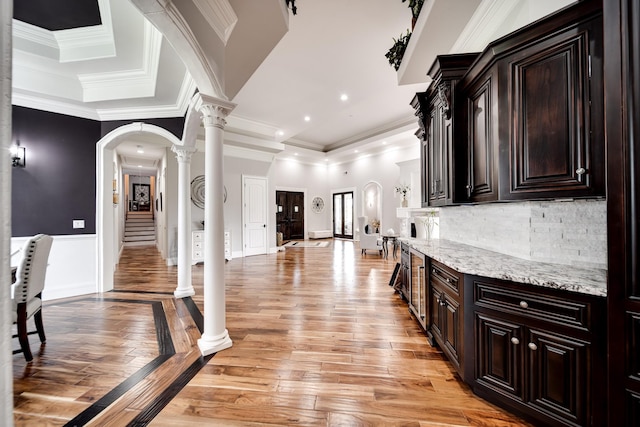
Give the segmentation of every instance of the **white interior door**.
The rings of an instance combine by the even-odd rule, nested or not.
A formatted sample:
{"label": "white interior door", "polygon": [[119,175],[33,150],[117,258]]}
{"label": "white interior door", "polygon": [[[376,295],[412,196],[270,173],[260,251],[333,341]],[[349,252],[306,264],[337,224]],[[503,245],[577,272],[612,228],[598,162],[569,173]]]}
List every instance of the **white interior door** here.
{"label": "white interior door", "polygon": [[264,254],[268,253],[267,228],[267,179],[264,177],[259,177],[243,176],[243,218],[244,226],[243,243],[245,256]]}

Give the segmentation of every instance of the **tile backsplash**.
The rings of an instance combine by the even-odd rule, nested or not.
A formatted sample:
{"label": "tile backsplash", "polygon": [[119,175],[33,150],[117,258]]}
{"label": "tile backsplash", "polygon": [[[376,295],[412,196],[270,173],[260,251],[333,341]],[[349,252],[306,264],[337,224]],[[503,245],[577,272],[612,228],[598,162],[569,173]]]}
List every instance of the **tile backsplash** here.
{"label": "tile backsplash", "polygon": [[576,200],[574,201],[539,201],[460,206],[441,208],[439,214],[440,237],[446,239],[530,260],[586,267],[607,268],[607,241],[606,200]]}

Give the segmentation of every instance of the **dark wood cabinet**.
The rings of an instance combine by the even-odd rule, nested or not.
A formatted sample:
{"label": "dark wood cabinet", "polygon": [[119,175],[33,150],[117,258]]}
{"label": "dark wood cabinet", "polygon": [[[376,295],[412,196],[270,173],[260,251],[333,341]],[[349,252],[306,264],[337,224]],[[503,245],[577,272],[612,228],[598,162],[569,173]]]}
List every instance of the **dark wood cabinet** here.
{"label": "dark wood cabinet", "polygon": [[455,147],[454,139],[456,131],[454,125],[453,115],[456,99],[452,96],[456,90],[456,83],[465,73],[476,58],[478,54],[456,54],[438,56],[428,72],[432,82],[426,92],[417,93],[411,103],[419,119],[420,129],[416,134],[421,141],[422,201],[422,207],[451,205],[454,199],[454,182],[455,166],[453,162]]}
{"label": "dark wood cabinet", "polygon": [[603,3],[605,58],[607,168],[608,306],[607,320],[609,335],[609,385],[608,395],[609,409],[608,426],[640,426],[640,277],[638,267],[640,263],[640,230],[638,213],[640,209],[640,42],[640,3],[636,0],[608,0]]}
{"label": "dark wood cabinet", "polygon": [[569,426],[598,426],[604,424],[604,395],[602,390],[607,378],[603,374],[605,363],[604,327],[600,320],[605,312],[605,298],[548,289],[532,290],[530,286],[467,275],[467,285],[473,292],[473,317],[475,368],[473,384],[474,392],[487,399],[546,425]]}
{"label": "dark wood cabinet", "polygon": [[463,337],[464,333],[463,312],[463,280],[457,272],[431,259],[429,277],[430,284],[429,295],[429,307],[431,318],[430,333],[464,380],[465,376],[463,368],[464,342]]}
{"label": "dark wood cabinet", "polygon": [[401,295],[405,300],[409,301],[410,295],[410,267],[411,263],[410,254],[410,250],[409,246],[405,243],[401,243],[401,260],[400,269],[399,273],[401,278],[400,283],[398,290]]}
{"label": "dark wood cabinet", "polygon": [[456,183],[458,199],[455,201],[464,201],[481,202],[494,201],[498,199],[498,129],[497,125],[498,99],[498,81],[496,68],[492,67],[477,80],[467,87],[462,96],[462,107],[459,113],[461,128],[467,131],[461,136],[465,139],[458,145],[467,149],[460,149],[455,160],[457,165]]}
{"label": "dark wood cabinet", "polygon": [[596,1],[583,1],[491,43],[459,81],[454,99],[458,98],[453,115],[457,130],[453,162],[455,166],[454,203],[589,197],[605,197],[604,126],[603,42],[601,7]]}
{"label": "dark wood cabinet", "polygon": [[605,196],[604,142],[602,40],[602,18],[598,15],[588,17],[576,23],[572,22],[560,30],[519,48],[499,62],[498,71],[505,96],[500,98],[500,111],[508,111],[500,139],[508,143],[508,149],[502,150],[505,157],[501,162],[500,198],[504,200],[539,198]]}

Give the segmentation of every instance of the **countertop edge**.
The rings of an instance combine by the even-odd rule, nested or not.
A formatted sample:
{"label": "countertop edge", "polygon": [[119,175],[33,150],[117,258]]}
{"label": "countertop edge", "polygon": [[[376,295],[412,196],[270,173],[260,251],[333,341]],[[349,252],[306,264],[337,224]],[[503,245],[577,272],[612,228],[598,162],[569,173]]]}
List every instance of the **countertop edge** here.
{"label": "countertop edge", "polygon": [[461,273],[509,281],[547,288],[556,289],[602,297],[607,297],[607,270],[599,268],[589,268],[549,263],[528,260],[468,245],[443,239],[421,240],[410,238],[399,238],[400,241],[431,258]]}

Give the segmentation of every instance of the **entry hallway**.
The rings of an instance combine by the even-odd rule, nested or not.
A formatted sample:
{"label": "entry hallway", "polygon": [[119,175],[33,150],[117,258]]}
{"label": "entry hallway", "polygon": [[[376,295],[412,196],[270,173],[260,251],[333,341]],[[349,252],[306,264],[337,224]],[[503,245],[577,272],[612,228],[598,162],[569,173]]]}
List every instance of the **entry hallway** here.
{"label": "entry hallway", "polygon": [[30,336],[34,360],[28,365],[21,354],[14,355],[14,390],[16,426],[92,425],[97,426],[230,426],[265,425],[358,426],[381,425],[425,426],[523,426],[528,424],[473,395],[467,386],[461,383],[439,350],[430,346],[402,300],[388,284],[396,261],[382,259],[376,252],[363,255],[352,241],[331,240],[328,247],[289,248],[276,254],[233,259],[225,264],[227,325],[234,347],[202,359],[196,344],[202,324],[202,265],[193,266],[195,297],[176,300],[172,294],[176,286],[177,268],[166,267],[154,247],[126,247],[117,269],[115,291],[46,302],[43,313],[47,342],[41,348],[37,336]]}

